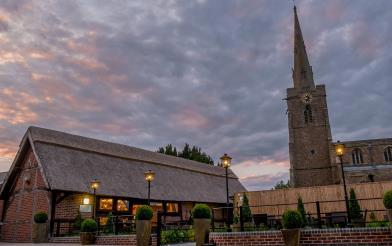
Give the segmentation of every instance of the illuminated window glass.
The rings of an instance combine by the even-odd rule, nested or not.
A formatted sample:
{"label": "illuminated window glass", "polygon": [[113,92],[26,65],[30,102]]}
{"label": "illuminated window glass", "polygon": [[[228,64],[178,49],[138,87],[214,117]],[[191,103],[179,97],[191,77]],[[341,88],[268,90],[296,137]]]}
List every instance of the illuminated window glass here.
{"label": "illuminated window glass", "polygon": [[132,214],[135,215],[136,214],[136,210],[141,206],[143,205],[140,204],[133,204],[132,209]]}
{"label": "illuminated window glass", "polygon": [[108,221],[108,217],[99,217],[99,221],[100,225],[107,225]]}
{"label": "illuminated window glass", "polygon": [[124,212],[129,211],[129,201],[125,200],[118,200],[117,203],[117,211],[119,211]]}
{"label": "illuminated window glass", "polygon": [[113,206],[113,199],[109,198],[101,198],[99,204],[99,209],[104,210],[112,210]]}
{"label": "illuminated window glass", "polygon": [[167,212],[178,212],[178,203],[167,203],[166,206]]}

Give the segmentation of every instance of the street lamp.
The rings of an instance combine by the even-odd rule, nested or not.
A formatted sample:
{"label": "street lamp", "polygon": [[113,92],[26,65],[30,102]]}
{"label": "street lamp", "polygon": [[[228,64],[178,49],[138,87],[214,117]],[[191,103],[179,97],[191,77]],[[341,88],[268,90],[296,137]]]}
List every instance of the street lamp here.
{"label": "street lamp", "polygon": [[96,191],[99,187],[100,183],[100,181],[96,179],[95,179],[90,182],[90,188],[93,189],[93,204],[92,213],[94,221],[96,218],[96,211],[95,213],[96,209],[95,210],[96,206]]}
{"label": "street lamp", "polygon": [[228,178],[228,168],[230,167],[232,158],[225,153],[222,157],[220,157],[222,167],[226,168],[225,169],[226,187],[226,201],[227,219],[227,225],[229,229],[229,195]]}
{"label": "street lamp", "polygon": [[351,217],[349,209],[349,202],[347,194],[347,190],[346,186],[344,169],[343,164],[343,157],[345,149],[345,148],[344,144],[340,143],[340,141],[337,141],[337,143],[335,146],[335,150],[336,154],[339,158],[340,162],[342,176],[344,189],[344,194],[346,209],[348,220],[348,225],[352,224],[351,223]]}
{"label": "street lamp", "polygon": [[150,185],[153,180],[154,180],[155,174],[153,171],[149,170],[148,171],[144,173],[145,180],[148,182],[148,205],[150,205]]}

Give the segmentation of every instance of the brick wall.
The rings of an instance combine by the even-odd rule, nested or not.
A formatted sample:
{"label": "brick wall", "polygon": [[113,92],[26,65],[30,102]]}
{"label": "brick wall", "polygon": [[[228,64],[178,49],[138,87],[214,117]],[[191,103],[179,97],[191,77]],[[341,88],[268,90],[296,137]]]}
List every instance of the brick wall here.
{"label": "brick wall", "polygon": [[5,205],[7,208],[5,212],[2,229],[2,241],[32,242],[32,237],[31,233],[32,231],[33,215],[39,211],[43,211],[49,213],[49,194],[37,161],[31,149],[29,149],[26,154],[21,164],[19,172],[14,181],[15,184]]}
{"label": "brick wall", "polygon": [[[114,236],[98,236],[96,240],[96,245],[136,245],[136,235],[120,235]],[[57,238],[53,238],[49,241],[52,243],[63,243],[61,244],[68,243],[80,243],[80,238],[78,237],[59,237]],[[157,239],[156,235],[154,233],[151,237],[151,244],[149,245],[156,245]]]}
{"label": "brick wall", "polygon": [[[392,245],[392,235],[389,228],[343,228],[341,229],[320,229],[302,230],[300,242],[301,246],[314,245]],[[284,245],[282,235],[280,231],[266,231],[262,232],[242,232],[220,233],[210,233],[210,240],[213,240],[218,246],[225,245],[251,246],[266,245]]]}

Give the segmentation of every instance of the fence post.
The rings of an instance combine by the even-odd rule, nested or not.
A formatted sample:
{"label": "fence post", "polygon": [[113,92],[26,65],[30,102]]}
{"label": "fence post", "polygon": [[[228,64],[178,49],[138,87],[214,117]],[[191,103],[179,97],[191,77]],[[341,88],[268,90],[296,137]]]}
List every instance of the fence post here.
{"label": "fence post", "polygon": [[160,244],[161,240],[161,228],[162,224],[161,226],[162,222],[161,217],[162,216],[161,211],[158,211],[157,216],[157,233],[156,231],[157,235],[157,246],[158,246],[162,245]]}
{"label": "fence post", "polygon": [[317,220],[318,228],[321,229],[321,217],[320,206],[320,202],[318,201],[316,201],[317,218]]}
{"label": "fence post", "polygon": [[242,206],[239,207],[239,211],[240,219],[239,217],[240,221],[240,229],[242,233],[244,230],[244,226],[243,213]]}
{"label": "fence post", "polygon": [[212,209],[212,232],[216,231],[215,230],[215,224],[214,211],[216,210]]}

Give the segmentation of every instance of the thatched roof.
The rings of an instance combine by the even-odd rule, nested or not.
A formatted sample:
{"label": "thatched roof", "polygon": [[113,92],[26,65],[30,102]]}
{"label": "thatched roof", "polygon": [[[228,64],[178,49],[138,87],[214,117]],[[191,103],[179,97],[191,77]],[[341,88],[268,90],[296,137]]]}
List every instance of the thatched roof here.
{"label": "thatched roof", "polygon": [[[32,144],[49,186],[51,190],[56,190],[82,192],[89,192],[89,182],[95,178],[100,180],[101,185],[97,193],[103,195],[147,199],[147,184],[144,178],[144,172],[151,169],[157,174],[151,185],[151,199],[161,200],[205,202],[225,203],[226,199],[224,168],[166,155],[133,147],[102,141],[52,130],[35,127],[29,127],[27,134],[30,144]],[[234,174],[229,169],[229,187],[230,193],[245,191],[245,189]]]}

